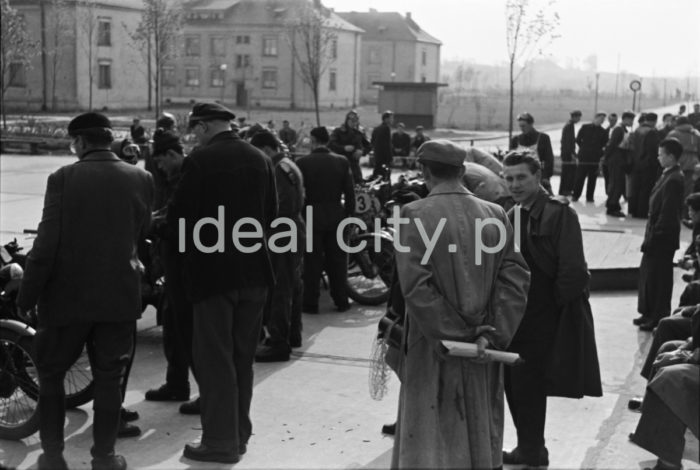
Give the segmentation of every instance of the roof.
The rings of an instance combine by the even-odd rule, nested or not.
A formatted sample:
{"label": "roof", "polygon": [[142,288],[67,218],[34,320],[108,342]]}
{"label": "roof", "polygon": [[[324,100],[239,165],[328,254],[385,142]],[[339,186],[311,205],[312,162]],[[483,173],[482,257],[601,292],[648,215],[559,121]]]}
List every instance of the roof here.
{"label": "roof", "polygon": [[184,6],[186,10],[195,11],[224,11],[234,6],[240,2],[240,0],[194,0],[185,2]]}
{"label": "roof", "polygon": [[337,14],[348,22],[366,31],[362,39],[371,41],[376,40],[380,41],[384,40],[395,41],[414,41],[442,45],[441,41],[431,35],[425,31],[411,18],[410,14],[404,16],[397,12],[379,12],[375,11],[365,12],[341,12]]}

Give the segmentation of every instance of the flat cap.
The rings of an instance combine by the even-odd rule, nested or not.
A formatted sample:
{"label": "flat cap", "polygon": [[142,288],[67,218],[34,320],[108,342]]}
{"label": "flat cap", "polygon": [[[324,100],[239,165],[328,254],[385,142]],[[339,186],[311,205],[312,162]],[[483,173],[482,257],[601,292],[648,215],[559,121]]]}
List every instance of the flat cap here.
{"label": "flat cap", "polygon": [[582,116],[582,112],[579,110],[575,110],[570,113],[571,118],[572,117],[580,117]]}
{"label": "flat cap", "polygon": [[466,151],[461,147],[446,139],[439,139],[424,142],[415,153],[419,161],[431,161],[458,167],[462,167],[466,156]]}
{"label": "flat cap", "polygon": [[89,133],[96,130],[109,129],[113,129],[110,121],[104,114],[93,112],[89,112],[80,115],[71,120],[68,126],[68,133],[72,138],[83,133]]}
{"label": "flat cap", "polygon": [[532,124],[534,123],[534,118],[529,112],[525,112],[518,115],[517,121],[524,121],[529,123]]}
{"label": "flat cap", "polygon": [[692,208],[693,210],[698,211],[700,210],[700,193],[692,193],[686,197],[685,202],[688,206]]}
{"label": "flat cap", "polygon": [[230,120],[235,119],[235,114],[230,110],[224,106],[218,103],[201,102],[194,105],[189,117],[189,122],[192,123],[199,121],[218,120],[230,121]]}

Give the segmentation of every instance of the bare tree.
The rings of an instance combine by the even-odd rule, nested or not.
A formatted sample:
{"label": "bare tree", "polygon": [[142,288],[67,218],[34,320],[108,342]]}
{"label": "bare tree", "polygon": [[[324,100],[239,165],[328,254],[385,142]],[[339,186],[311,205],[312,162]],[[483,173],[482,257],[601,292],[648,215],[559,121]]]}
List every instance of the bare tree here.
{"label": "bare tree", "polygon": [[[556,34],[559,24],[559,14],[554,10],[556,0],[548,0],[544,7],[533,12],[529,0],[506,0],[506,36],[509,64],[509,84],[510,88],[509,103],[509,139],[512,138],[513,126],[514,88],[516,82],[526,67],[528,63],[534,56],[542,53],[543,49],[559,36]],[[519,64],[520,69],[515,73]]]}
{"label": "bare tree", "polygon": [[78,24],[83,36],[80,42],[82,50],[86,55],[88,70],[89,95],[88,106],[89,110],[93,110],[93,101],[95,49],[97,40],[97,34],[98,24],[96,0],[83,0],[77,4],[77,8],[80,8],[77,18]]}
{"label": "bare tree", "polygon": [[315,6],[305,1],[295,11],[292,17],[286,22],[287,36],[295,60],[299,65],[296,70],[303,82],[309,87],[313,96],[317,125],[320,126],[319,98],[319,91],[321,79],[330,64],[335,60],[331,53],[333,43],[337,38],[330,16],[330,11],[317,2]]}
{"label": "bare tree", "polygon": [[37,52],[38,44],[30,38],[23,16],[15,9],[10,6],[9,0],[0,0],[1,28],[0,48],[1,52],[0,61],[0,104],[2,111],[3,128],[7,130],[5,98],[7,89],[15,80],[18,74],[29,68],[31,59]]}
{"label": "bare tree", "polygon": [[51,13],[49,20],[48,28],[50,33],[51,41],[50,45],[45,48],[45,52],[50,62],[48,65],[50,74],[51,84],[51,109],[55,111],[57,107],[57,97],[56,92],[61,66],[64,61],[64,54],[73,36],[71,12],[66,0],[51,0]]}
{"label": "bare tree", "polygon": [[[142,51],[147,69],[149,96],[151,88],[155,93],[155,116],[157,120],[162,110],[162,70],[164,65],[178,56],[184,16],[182,8],[176,3],[165,0],[143,0],[144,5],[141,20],[135,31],[129,34],[138,48]],[[154,73],[149,73],[153,69]]]}

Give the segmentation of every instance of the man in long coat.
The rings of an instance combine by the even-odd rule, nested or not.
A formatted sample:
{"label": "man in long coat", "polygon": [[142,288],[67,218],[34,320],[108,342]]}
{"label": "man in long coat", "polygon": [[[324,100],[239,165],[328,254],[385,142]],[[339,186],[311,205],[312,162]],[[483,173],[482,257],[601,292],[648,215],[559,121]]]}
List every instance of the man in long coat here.
{"label": "man in long coat", "polygon": [[513,198],[519,204],[509,212],[520,238],[519,246],[530,269],[531,277],[525,314],[508,350],[518,353],[525,361],[523,365],[508,369],[505,378],[506,395],[517,432],[518,442],[517,447],[503,456],[503,464],[524,464],[530,466],[548,466],[548,452],[545,446],[545,429],[547,396],[578,398],[585,396],[601,396],[602,392],[591,310],[588,300],[588,288],[589,274],[583,251],[581,231],[577,215],[565,198],[550,197],[540,184],[542,172],[539,161],[529,154],[514,152],[504,159],[505,178]]}
{"label": "man in long coat", "polygon": [[[528,270],[521,255],[514,251],[513,230],[502,207],[477,198],[460,184],[466,151],[446,140],[435,140],[423,144],[417,152],[430,192],[427,198],[404,205],[401,215],[410,222],[400,228],[400,244],[409,250],[398,248],[396,255],[399,279],[406,305],[405,352],[399,415],[392,462],[392,468],[498,468],[501,464],[501,448],[503,432],[503,391],[502,366],[497,363],[485,363],[445,355],[441,340],[475,342],[481,348],[506,349],[523,315],[529,279]],[[421,233],[432,235],[435,241],[434,250],[427,249]],[[481,225],[488,217],[492,222]]]}

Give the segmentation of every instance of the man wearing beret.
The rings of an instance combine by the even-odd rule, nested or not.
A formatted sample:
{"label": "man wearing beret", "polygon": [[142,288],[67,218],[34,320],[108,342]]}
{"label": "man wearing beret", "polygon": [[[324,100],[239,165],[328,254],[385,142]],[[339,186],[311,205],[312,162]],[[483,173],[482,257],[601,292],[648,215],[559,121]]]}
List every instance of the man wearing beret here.
{"label": "man wearing beret", "polygon": [[505,370],[505,392],[517,434],[517,447],[503,454],[503,464],[533,467],[547,466],[549,462],[548,451],[545,445],[545,429],[547,396],[578,398],[585,396],[602,396],[602,391],[591,309],[588,300],[589,275],[583,249],[581,230],[576,212],[570,207],[567,198],[550,196],[541,185],[542,173],[540,162],[529,153],[512,152],[504,158],[504,176],[512,196],[517,204],[508,214],[518,233],[519,251],[523,253],[531,274],[524,315],[508,349],[520,355],[525,363]]}
{"label": "man wearing beret", "polygon": [[[406,307],[406,330],[400,405],[391,468],[498,468],[502,466],[503,410],[502,364],[484,361],[484,348],[507,349],[525,310],[529,273],[523,257],[514,251],[513,229],[504,210],[498,205],[479,199],[461,185],[466,151],[448,140],[433,140],[423,144],[416,153],[430,192],[426,198],[409,203],[402,208],[401,216],[409,221],[399,229],[400,244],[406,249],[397,249],[396,255],[398,276]],[[477,343],[479,358],[469,359],[447,356],[441,340]],[[428,253],[422,234],[436,235],[441,228],[432,252]],[[481,260],[473,252],[480,242],[487,247],[502,246],[500,250],[480,252]],[[498,221],[480,228],[479,219]]]}
{"label": "man wearing beret", "polygon": [[183,455],[190,460],[229,463],[238,462],[247,449],[247,443],[252,433],[252,425],[249,414],[253,389],[253,365],[267,292],[275,284],[267,246],[267,232],[277,213],[277,196],[272,161],[259,150],[241,139],[230,127],[235,116],[230,110],[216,103],[196,103],[190,115],[189,128],[200,144],[184,161],[181,178],[168,209],[168,224],[178,227],[178,251],[184,255],[184,286],[193,306],[193,360],[199,386],[202,429],[201,445],[186,445]]}
{"label": "man wearing beret", "polygon": [[28,257],[22,285],[17,301],[18,307],[26,311],[38,303],[39,326],[35,339],[36,357],[40,383],[40,437],[43,451],[38,464],[40,470],[68,468],[62,454],[64,446],[65,393],[63,384],[65,375],[87,345],[95,385],[92,460],[92,469],[125,469],[125,458],[114,453],[114,446],[120,419],[121,394],[120,383],[132,349],[136,319],[141,315],[140,268],[136,247],[144,239],[149,226],[154,190],[150,174],[121,160],[109,151],[113,138],[110,121],[103,114],[87,113],[74,118],[68,125],[72,148],[80,160],[49,175],[42,217],[33,247]]}

